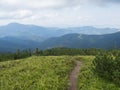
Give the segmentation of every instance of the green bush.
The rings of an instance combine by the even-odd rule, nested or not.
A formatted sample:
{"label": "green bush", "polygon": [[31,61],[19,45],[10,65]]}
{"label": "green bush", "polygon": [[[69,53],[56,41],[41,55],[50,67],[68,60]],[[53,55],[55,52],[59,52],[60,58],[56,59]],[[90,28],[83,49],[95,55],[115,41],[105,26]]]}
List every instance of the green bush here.
{"label": "green bush", "polygon": [[114,64],[114,69],[112,78],[114,82],[120,86],[120,55],[116,56],[116,58]]}
{"label": "green bush", "polygon": [[103,54],[97,55],[93,62],[94,66],[95,66],[94,71],[98,73],[97,74],[101,77],[110,81],[112,81],[119,86],[120,86],[120,55],[115,56],[114,57],[112,53],[105,53]]}

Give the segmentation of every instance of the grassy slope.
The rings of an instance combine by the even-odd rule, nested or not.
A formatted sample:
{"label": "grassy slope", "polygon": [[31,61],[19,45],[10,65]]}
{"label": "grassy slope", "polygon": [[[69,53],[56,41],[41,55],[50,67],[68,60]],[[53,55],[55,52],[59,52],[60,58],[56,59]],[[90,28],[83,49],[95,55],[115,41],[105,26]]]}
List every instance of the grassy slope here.
{"label": "grassy slope", "polygon": [[87,57],[83,56],[82,59],[83,57],[83,65],[80,72],[79,77],[78,84],[79,90],[120,90],[120,88],[116,86],[116,85],[111,82],[104,80],[96,75],[96,74],[92,72],[92,65],[93,67],[92,62],[94,58],[93,56],[85,56]]}
{"label": "grassy slope", "polygon": [[66,90],[68,81],[68,77],[70,72],[73,68],[75,64],[74,61],[75,61],[74,58],[66,56],[46,56],[48,57],[43,56],[39,57],[35,56],[31,57],[30,58],[13,61],[0,62],[0,84],[1,90]]}
{"label": "grassy slope", "polygon": [[[81,57],[77,56],[74,57],[70,56],[40,56],[38,57],[34,56],[29,58],[13,61],[0,62],[0,90],[65,90],[67,89],[68,77],[70,72],[73,68],[75,64],[75,60],[80,60]],[[100,78],[94,73],[92,71],[92,60],[95,58],[92,56],[82,56],[83,61],[83,65],[81,69],[81,71],[79,75],[78,84],[79,89],[77,90],[120,90],[120,88],[119,88],[112,83],[104,80]]]}

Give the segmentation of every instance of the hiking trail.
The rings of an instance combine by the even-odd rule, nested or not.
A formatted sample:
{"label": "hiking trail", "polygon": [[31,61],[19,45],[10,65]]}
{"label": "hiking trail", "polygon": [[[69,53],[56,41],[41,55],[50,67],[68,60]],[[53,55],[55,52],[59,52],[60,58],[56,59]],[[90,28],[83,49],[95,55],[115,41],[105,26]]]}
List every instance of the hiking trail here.
{"label": "hiking trail", "polygon": [[75,68],[73,70],[70,75],[69,80],[69,85],[68,90],[77,90],[77,84],[79,72],[82,65],[82,62],[81,61],[77,61],[76,64]]}

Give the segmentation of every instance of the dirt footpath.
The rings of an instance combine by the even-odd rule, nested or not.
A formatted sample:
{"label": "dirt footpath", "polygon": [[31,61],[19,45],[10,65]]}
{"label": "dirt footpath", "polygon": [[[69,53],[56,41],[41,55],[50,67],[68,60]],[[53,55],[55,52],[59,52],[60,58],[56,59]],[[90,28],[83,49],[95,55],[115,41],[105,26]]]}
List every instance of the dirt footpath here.
{"label": "dirt footpath", "polygon": [[78,61],[77,60],[76,65],[72,72],[71,72],[69,80],[70,80],[69,84],[70,84],[68,88],[68,90],[77,90],[77,84],[79,72],[82,64],[82,62]]}

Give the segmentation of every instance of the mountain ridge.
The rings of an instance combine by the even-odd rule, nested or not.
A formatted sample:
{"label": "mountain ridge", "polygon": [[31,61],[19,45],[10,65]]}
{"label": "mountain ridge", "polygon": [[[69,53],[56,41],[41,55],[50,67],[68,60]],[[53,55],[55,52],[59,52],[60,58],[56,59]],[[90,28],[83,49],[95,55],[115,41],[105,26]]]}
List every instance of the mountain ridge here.
{"label": "mountain ridge", "polygon": [[120,32],[116,32],[118,33],[109,34],[99,35],[93,35],[77,34],[78,33],[64,35],[60,37],[57,37],[51,38],[42,42],[40,46],[41,47],[45,49],[47,48],[47,49],[59,46],[62,47],[78,48],[95,48],[110,49],[115,48],[115,43],[116,45],[116,47],[120,48]]}
{"label": "mountain ridge", "polygon": [[[37,47],[40,49],[47,49],[49,48],[62,46],[74,48],[103,48],[107,49],[115,47],[116,44],[117,48],[120,44],[119,42],[120,38],[120,32],[116,32],[119,30],[117,29],[107,29],[107,30],[103,28],[101,29],[98,28],[98,29],[91,26],[92,27],[84,27],[79,28],[75,27],[78,29],[72,28],[73,29],[67,28],[68,29],[56,28],[48,28],[32,25],[27,25],[16,23],[11,23],[9,24],[4,26],[0,26],[0,52],[4,51],[8,51],[9,52],[14,51],[18,49],[25,49],[30,48],[32,49]],[[105,34],[99,35],[101,34],[90,34],[89,33],[93,31],[94,33],[94,30],[92,30],[90,29],[93,28],[95,29],[95,33],[98,31],[98,33],[102,32],[105,30],[106,30]],[[106,32],[110,30],[110,32],[108,33]],[[87,35],[86,33],[88,31],[88,33]],[[87,31],[87,28],[89,29]],[[83,31],[83,33],[80,32]],[[85,28],[86,28],[86,29],[82,29]],[[113,44],[114,42],[114,46]],[[98,42],[99,41],[101,42]]]}

